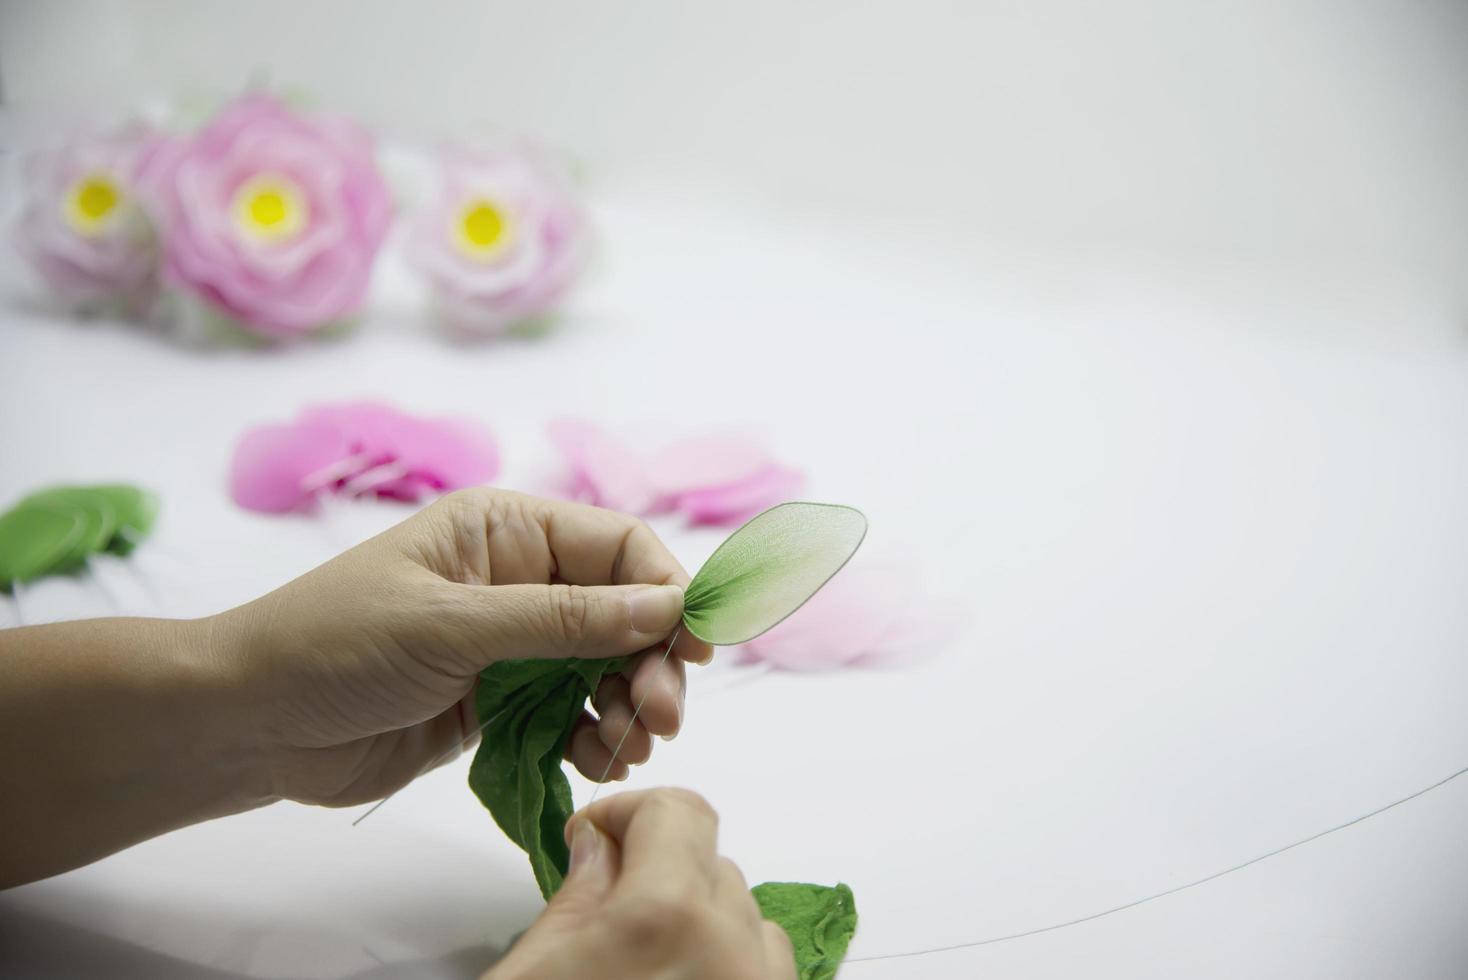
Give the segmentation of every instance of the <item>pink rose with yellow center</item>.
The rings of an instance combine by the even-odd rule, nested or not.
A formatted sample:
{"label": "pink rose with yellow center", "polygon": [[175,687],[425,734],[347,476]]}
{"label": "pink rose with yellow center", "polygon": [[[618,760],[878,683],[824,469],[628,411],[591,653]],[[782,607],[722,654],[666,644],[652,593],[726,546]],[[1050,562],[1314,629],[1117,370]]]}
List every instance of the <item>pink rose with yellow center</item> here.
{"label": "pink rose with yellow center", "polygon": [[410,243],[410,259],[429,281],[437,310],[449,324],[467,333],[493,334],[546,316],[564,296],[581,268],[586,243],[586,222],[567,181],[548,161],[526,149],[446,147],[440,158],[441,180],[436,199],[414,221]]}
{"label": "pink rose with yellow center", "polygon": [[60,299],[81,309],[142,312],[155,296],[157,283],[157,244],[154,232],[134,193],[139,168],[159,140],[151,130],[133,125],[99,137],[78,140],[26,158],[24,169],[24,202],[14,238],[20,251]]}
{"label": "pink rose with yellow center", "polygon": [[170,142],[154,157],[144,172],[149,202],[163,233],[165,276],[172,284],[256,333],[279,338],[293,337],[353,317],[364,303],[375,258],[389,227],[392,204],[368,135],[344,120],[304,115],[263,94],[250,94],[231,103],[197,134]]}

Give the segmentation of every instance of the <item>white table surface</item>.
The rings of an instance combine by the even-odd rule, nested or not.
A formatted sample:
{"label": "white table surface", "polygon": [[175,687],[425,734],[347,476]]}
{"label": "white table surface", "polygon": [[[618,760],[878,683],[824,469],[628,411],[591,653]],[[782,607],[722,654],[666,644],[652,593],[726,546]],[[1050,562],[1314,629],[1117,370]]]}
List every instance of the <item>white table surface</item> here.
{"label": "white table surface", "polygon": [[[0,499],[55,480],[130,479],[159,489],[165,505],[155,537],[128,566],[104,561],[91,580],[45,582],[21,595],[27,621],[112,613],[202,615],[259,594],[405,512],[387,505],[344,510],[324,525],[239,512],[222,487],[231,442],[245,425],[288,416],[308,401],[383,396],[415,411],[475,413],[502,436],[508,486],[534,488],[552,461],[540,427],[557,413],[666,434],[738,423],[763,434],[811,475],[810,496],[861,505],[873,520],[868,549],[921,562],[967,610],[963,631],[942,654],[906,671],[748,677],[721,663],[691,684],[689,724],[629,785],[682,784],[704,793],[723,813],[722,846],[754,880],[848,881],[863,914],[853,958],[1012,933],[1089,913],[1210,873],[1383,804],[1468,764],[1468,349],[1451,299],[1398,275],[1321,281],[1292,290],[1258,271],[1046,254],[982,253],[840,223],[764,216],[749,206],[634,190],[604,197],[605,255],[563,329],[543,341],[456,348],[421,332],[415,291],[388,262],[373,315],[354,339],[277,353],[199,350],[114,324],[78,325],[12,307],[0,315]],[[31,977],[474,977],[541,906],[526,862],[466,790],[466,759],[424,778],[355,830],[355,813],[282,805],[177,832],[80,870],[0,895],[0,974]],[[849,963],[844,977],[1461,977],[1468,965],[1462,910],[1468,903],[1468,778],[1368,822],[1206,886],[1095,922],[1014,942],[914,959]],[[661,523],[691,567],[719,538]]]}

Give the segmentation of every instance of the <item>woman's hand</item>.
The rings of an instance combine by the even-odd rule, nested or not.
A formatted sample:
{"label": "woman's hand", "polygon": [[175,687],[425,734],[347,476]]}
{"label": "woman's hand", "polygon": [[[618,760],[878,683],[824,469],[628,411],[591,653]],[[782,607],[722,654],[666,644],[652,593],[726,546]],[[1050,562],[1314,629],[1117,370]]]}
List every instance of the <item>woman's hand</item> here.
{"label": "woman's hand", "polygon": [[685,661],[708,662],[711,647],[681,633],[672,656],[662,663],[667,638],[680,623],[687,573],[643,522],[613,512],[493,490],[471,490],[448,495],[416,516],[247,606],[217,618],[215,641],[240,668],[241,688],[259,720],[257,754],[266,768],[269,796],[328,805],[349,805],[382,797],[473,741],[478,729],[472,694],[477,673],[491,663],[512,658],[610,657],[643,652],[622,674],[606,678],[592,699],[601,719],[584,714],[569,742],[568,757],[587,778],[625,779],[628,765],[647,761],[656,735],[672,737],[682,724]]}
{"label": "woman's hand", "polygon": [[601,980],[794,980],[796,973],[791,941],[777,925],[764,920],[739,869],[716,851],[717,815],[702,798],[688,791],[666,789],[623,793],[601,800],[574,816],[566,828],[572,861],[568,878],[543,913],[485,980],[580,980],[593,974]]}

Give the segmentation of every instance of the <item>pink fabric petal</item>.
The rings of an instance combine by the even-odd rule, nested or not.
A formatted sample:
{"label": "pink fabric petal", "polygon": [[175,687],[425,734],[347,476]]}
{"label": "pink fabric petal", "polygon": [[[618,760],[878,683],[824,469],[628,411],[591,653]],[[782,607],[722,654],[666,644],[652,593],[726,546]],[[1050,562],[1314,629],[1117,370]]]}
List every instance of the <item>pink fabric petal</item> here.
{"label": "pink fabric petal", "polygon": [[750,438],[737,435],[716,435],[681,440],[654,454],[648,462],[648,478],[659,494],[674,497],[695,491],[744,482],[774,466],[774,461],[766,449]]}
{"label": "pink fabric petal", "polygon": [[354,402],[306,409],[302,422],[332,426],[346,433],[357,451],[372,455],[378,464],[394,460],[419,484],[443,491],[486,483],[498,475],[500,464],[499,447],[492,434],[483,426],[471,420],[454,418],[428,419],[411,416],[382,402]]}
{"label": "pink fabric petal", "polygon": [[247,509],[271,513],[280,513],[309,508],[313,498],[303,487],[304,479],[351,454],[349,443],[343,434],[328,427],[289,425],[259,427],[246,432],[237,445],[231,465],[230,484],[231,495],[237,504]]}
{"label": "pink fabric petal", "polygon": [[569,465],[571,487],[574,498],[598,506],[635,514],[646,513],[652,506],[655,494],[646,477],[643,460],[632,448],[591,423],[578,420],[563,419],[552,421],[547,427],[548,436]]}
{"label": "pink fabric petal", "polygon": [[696,524],[727,524],[740,522],[773,505],[793,499],[804,485],[804,476],[800,471],[778,465],[772,465],[743,480],[729,485],[709,487],[683,494],[674,500],[674,507]]}
{"label": "pink fabric petal", "polygon": [[934,599],[923,591],[919,578],[896,567],[860,565],[842,570],[832,581],[785,621],[740,648],[739,663],[763,662],[785,670],[816,671],[855,666],[897,666],[934,654],[952,637],[959,623],[957,606],[944,599]]}
{"label": "pink fabric petal", "polygon": [[469,420],[455,419],[422,419],[400,416],[387,430],[386,452],[411,475],[442,491],[485,484],[498,474],[500,462],[498,444],[485,428]]}

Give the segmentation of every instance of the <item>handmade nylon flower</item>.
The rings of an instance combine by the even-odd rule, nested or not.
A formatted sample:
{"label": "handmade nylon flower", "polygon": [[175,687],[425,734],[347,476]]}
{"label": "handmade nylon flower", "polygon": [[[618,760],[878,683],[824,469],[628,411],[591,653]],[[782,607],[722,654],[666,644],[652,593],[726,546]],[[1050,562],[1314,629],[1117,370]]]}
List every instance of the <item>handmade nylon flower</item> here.
{"label": "handmade nylon flower", "polygon": [[564,479],[556,491],[567,498],[633,514],[681,513],[693,523],[721,525],[737,523],[768,507],[792,499],[804,485],[803,473],[778,463],[765,448],[750,439],[736,435],[711,435],[686,439],[650,453],[641,452],[592,423],[583,420],[563,419],[550,422],[547,433],[566,464]]}
{"label": "handmade nylon flower", "polygon": [[547,315],[569,289],[582,265],[587,224],[566,180],[547,161],[526,149],[455,146],[443,148],[439,160],[441,177],[436,199],[412,222],[409,256],[431,287],[436,308],[446,323],[467,334],[494,334]]}
{"label": "handmade nylon flower", "polygon": [[80,139],[28,156],[23,167],[24,204],[14,232],[17,247],[59,299],[80,310],[117,310],[129,313],[145,312],[157,293],[158,250],[154,231],[134,192],[140,167],[158,145],[159,136],[143,124],[133,124],[99,136]]}
{"label": "handmade nylon flower", "polygon": [[345,120],[300,115],[266,94],[249,94],[228,105],[195,135],[171,140],[151,158],[143,174],[149,204],[164,235],[164,271],[168,281],[255,333],[286,339],[352,317],[364,302],[373,263],[389,227],[392,204],[367,135]]}
{"label": "handmade nylon flower", "polygon": [[312,509],[320,495],[372,496],[415,502],[430,494],[486,483],[498,474],[500,462],[497,442],[483,426],[465,419],[414,417],[381,403],[362,402],[307,408],[295,422],[251,428],[241,437],[233,456],[230,479],[231,496],[242,508],[277,513]]}

